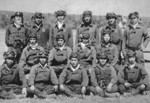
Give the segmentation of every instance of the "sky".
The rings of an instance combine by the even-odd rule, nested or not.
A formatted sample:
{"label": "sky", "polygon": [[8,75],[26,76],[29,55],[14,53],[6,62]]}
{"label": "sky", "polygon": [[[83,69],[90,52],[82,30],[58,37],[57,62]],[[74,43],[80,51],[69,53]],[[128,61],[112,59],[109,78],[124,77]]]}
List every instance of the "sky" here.
{"label": "sky", "polygon": [[58,10],[62,9],[66,11],[69,14],[82,14],[84,10],[90,10],[92,11],[94,15],[104,15],[108,12],[115,12],[116,14],[120,14],[126,16],[131,12],[136,11],[138,11],[141,16],[150,17],[150,0],[0,0],[0,10],[14,11],[33,12],[53,13]]}

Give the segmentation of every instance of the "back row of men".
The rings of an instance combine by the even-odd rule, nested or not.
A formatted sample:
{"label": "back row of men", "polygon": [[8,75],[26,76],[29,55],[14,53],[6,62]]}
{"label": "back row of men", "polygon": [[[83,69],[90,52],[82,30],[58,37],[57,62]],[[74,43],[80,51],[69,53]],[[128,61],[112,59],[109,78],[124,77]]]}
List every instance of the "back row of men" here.
{"label": "back row of men", "polygon": [[46,95],[51,93],[62,94],[62,93],[68,96],[76,96],[76,94],[91,94],[103,96],[119,96],[118,92],[125,95],[134,95],[138,93],[145,93],[146,90],[149,90],[149,78],[147,73],[144,67],[144,60],[143,51],[146,47],[150,41],[150,37],[143,26],[139,24],[139,14],[136,12],[130,13],[128,17],[129,19],[129,25],[125,28],[120,28],[116,22],[117,16],[113,13],[107,13],[106,18],[109,24],[101,28],[100,33],[96,26],[92,22],[92,11],[84,11],[82,21],[84,22],[77,28],[76,41],[75,45],[77,46],[73,47],[73,36],[70,28],[66,25],[64,21],[66,14],[64,11],[61,10],[56,12],[57,21],[55,25],[50,27],[42,23],[42,19],[44,18],[41,13],[36,13],[34,16],[34,25],[30,29],[26,29],[23,25],[23,14],[20,12],[16,12],[14,16],[14,23],[9,26],[6,31],[6,44],[9,50],[4,53],[4,57],[5,61],[0,69],[0,83],[1,89],[0,96],[3,98],[10,98],[14,97],[14,92],[17,93],[22,89],[22,93],[26,96],[32,97],[34,93],[38,97],[42,98],[46,98]]}

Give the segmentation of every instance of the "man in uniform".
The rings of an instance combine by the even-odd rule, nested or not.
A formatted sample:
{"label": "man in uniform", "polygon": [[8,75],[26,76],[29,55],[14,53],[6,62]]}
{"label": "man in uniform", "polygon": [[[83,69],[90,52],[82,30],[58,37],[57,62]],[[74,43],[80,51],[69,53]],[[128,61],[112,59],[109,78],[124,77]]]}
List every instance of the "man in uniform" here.
{"label": "man in uniform", "polygon": [[108,26],[106,29],[105,27],[105,30],[102,35],[102,40],[101,44],[100,44],[96,47],[96,51],[97,53],[101,53],[105,52],[107,55],[109,59],[108,63],[114,67],[117,73],[119,69],[118,63],[117,65],[118,60],[118,56],[119,54],[117,46],[115,45],[110,41],[111,37],[110,34],[111,36],[111,30]]}
{"label": "man in uniform", "polygon": [[55,48],[54,46],[52,50],[50,50],[49,59],[48,61],[50,66],[52,66],[54,70],[56,73],[56,74],[58,78],[60,74],[64,68],[65,68],[69,61],[69,58],[72,52],[71,48],[65,45],[66,41],[65,40],[65,36],[62,34],[56,36],[57,45]]}
{"label": "man in uniform", "polygon": [[89,38],[90,42],[90,45],[95,46],[97,44],[99,44],[99,36],[97,26],[92,23],[92,12],[90,11],[84,11],[82,17],[82,24],[81,25],[77,27],[76,41],[76,45],[82,41],[81,39],[83,35],[83,33],[87,33],[90,34],[90,40]]}
{"label": "man in uniform", "polygon": [[128,64],[127,64],[121,69],[120,70],[118,74],[119,88],[120,93],[124,95],[125,96],[130,96],[135,95],[141,93],[141,94],[145,93],[145,91],[150,89],[149,81],[149,77],[148,74],[143,65],[136,62],[136,53],[132,51],[128,51],[127,54],[128,60]]}
{"label": "man in uniform", "polygon": [[64,69],[59,78],[59,82],[60,88],[61,93],[65,94],[65,95],[73,97],[78,95],[82,95],[84,97],[86,93],[86,88],[88,85],[88,81],[89,81],[87,73],[82,67],[79,63],[79,57],[78,53],[72,53],[72,55],[70,57],[70,64]]}
{"label": "man in uniform", "polygon": [[32,18],[33,19],[33,23],[30,29],[29,30],[29,34],[36,33],[38,38],[37,43],[41,46],[47,51],[48,51],[49,47],[53,46],[52,45],[51,41],[49,41],[51,36],[50,35],[50,30],[51,32],[50,27],[48,24],[44,23],[43,19],[45,18],[43,17],[42,13],[37,12],[37,14],[36,12]]}
{"label": "man in uniform", "polygon": [[19,65],[15,63],[16,55],[15,51],[10,50],[6,52],[5,51],[3,56],[5,60],[5,61],[0,67],[0,98],[7,99],[9,99],[16,98],[16,94],[22,94],[25,98],[27,94],[27,90],[26,88],[27,86],[24,73],[22,69]]}
{"label": "man in uniform", "polygon": [[97,58],[98,62],[94,68],[92,69],[91,76],[91,80],[92,86],[90,87],[90,91],[96,95],[99,95],[103,97],[112,97],[117,96],[115,97],[120,96],[118,95],[120,94],[116,93],[118,89],[117,84],[117,77],[115,69],[109,64],[108,63],[109,57],[108,59],[107,54],[103,53],[99,54],[101,53],[97,53]]}
{"label": "man in uniform", "polygon": [[33,93],[35,95],[39,98],[43,98],[44,99],[48,97],[48,95],[52,94],[57,92],[58,88],[58,82],[57,77],[53,69],[49,66],[48,65],[48,55],[47,53],[42,51],[43,52],[40,52],[38,57],[39,59],[39,63],[32,67],[30,74],[29,80],[30,86],[30,88],[29,93]]}
{"label": "man in uniform", "polygon": [[82,36],[81,40],[82,40],[79,44],[78,43],[76,47],[75,47],[73,52],[77,52],[79,55],[80,59],[80,63],[83,67],[86,71],[87,69],[88,74],[89,74],[92,68],[92,66],[94,66],[96,62],[96,51],[94,47],[92,45],[91,47],[90,40],[90,34],[86,33],[85,32]]}
{"label": "man in uniform", "polygon": [[23,24],[23,13],[21,12],[16,12],[14,15],[14,22],[7,27],[6,32],[5,41],[8,48],[8,49],[12,49],[16,51],[17,55],[16,60],[18,63],[23,49],[27,44],[27,35],[28,37],[27,33],[28,33],[27,29]]}
{"label": "man in uniform", "polygon": [[119,64],[121,64],[121,60],[124,59],[124,55],[123,57],[124,53],[123,55],[124,52],[122,51],[123,47],[123,36],[121,28],[118,26],[117,22],[116,18],[117,20],[117,17],[115,13],[111,12],[112,13],[107,13],[106,16],[106,18],[108,22],[108,24],[102,28],[101,33],[101,35],[103,35],[105,31],[105,29],[109,27],[111,32],[110,33],[111,40],[109,41],[113,42],[111,43],[117,46],[119,52],[118,54],[119,62],[120,60]]}
{"label": "man in uniform", "polygon": [[37,34],[33,33],[29,35],[28,40],[29,44],[25,47],[22,53],[19,63],[22,68],[23,69],[26,76],[26,79],[28,79],[29,74],[32,67],[33,66],[38,63],[37,53],[40,51],[44,51],[44,47],[43,49],[37,42],[37,38],[38,40]]}
{"label": "man in uniform", "polygon": [[57,21],[56,22],[52,27],[51,35],[51,39],[53,47],[56,47],[57,46],[57,42],[56,39],[57,35],[63,34],[65,38],[66,44],[66,46],[70,46],[68,47],[73,48],[73,39],[72,30],[68,24],[66,23],[65,22],[66,12],[62,10],[58,10],[60,11],[56,11],[55,13]]}
{"label": "man in uniform", "polygon": [[143,26],[139,24],[139,16],[137,12],[133,12],[131,13],[130,13],[128,17],[129,19],[130,24],[127,26],[127,30],[124,36],[125,49],[128,51],[128,50],[132,50],[132,51],[136,52],[136,56],[138,61],[136,62],[141,63],[144,65],[144,58],[143,51],[147,46],[150,40],[150,36],[147,32],[147,31]]}

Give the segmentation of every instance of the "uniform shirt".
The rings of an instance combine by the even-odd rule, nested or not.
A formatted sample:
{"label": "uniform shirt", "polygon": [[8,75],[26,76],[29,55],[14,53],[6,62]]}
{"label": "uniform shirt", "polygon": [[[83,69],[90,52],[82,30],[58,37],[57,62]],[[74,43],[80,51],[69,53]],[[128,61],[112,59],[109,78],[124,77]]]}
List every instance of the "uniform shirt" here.
{"label": "uniform shirt", "polygon": [[0,67],[0,84],[3,85],[15,84],[18,85],[25,87],[27,87],[25,76],[23,71],[21,67],[17,64],[14,65],[10,68],[7,67],[6,63],[3,63]]}
{"label": "uniform shirt", "polygon": [[83,69],[81,66],[76,70],[74,71],[73,72],[70,66],[67,66],[63,71],[61,74],[59,78],[59,84],[61,85],[65,84],[63,85],[76,85],[87,86],[89,81],[88,78],[87,72],[84,70]]}
{"label": "uniform shirt", "polygon": [[121,68],[118,74],[118,79],[119,83],[123,83],[123,84],[127,82],[132,83],[130,84],[134,83],[138,83],[147,85],[149,82],[149,77],[147,72],[143,66],[144,65],[138,64],[136,63],[134,67],[133,67],[131,70],[129,65],[125,65],[122,70]]}
{"label": "uniform shirt", "polygon": [[6,30],[5,41],[6,45],[9,47],[15,47],[14,43],[15,44],[19,39],[21,42],[21,48],[24,48],[27,44],[28,31],[26,27],[23,25],[19,28],[16,27],[15,24],[12,24],[8,26]]}
{"label": "uniform shirt", "polygon": [[35,60],[38,52],[40,51],[44,51],[43,47],[42,47],[38,45],[37,44],[36,49],[32,49],[30,45],[27,45],[23,50],[19,63],[20,65],[24,67],[25,66],[29,64],[30,66],[30,64],[33,65],[34,64],[34,60]]}
{"label": "uniform shirt", "polygon": [[92,46],[96,46],[94,45],[99,44],[99,40],[98,27],[95,25],[91,23],[90,25],[86,26],[85,25],[83,22],[81,25],[77,27],[76,41],[75,45],[76,43],[76,46],[79,42],[83,41],[81,40],[82,36],[83,33],[87,33],[90,34],[90,38],[89,41],[90,39],[90,43]]}
{"label": "uniform shirt", "polygon": [[65,47],[61,50],[60,51],[59,47],[54,47],[51,51],[50,49],[49,57],[48,61],[49,65],[54,66],[67,65],[69,61],[69,58],[72,52],[71,48],[66,46],[63,46]]}
{"label": "uniform shirt", "polygon": [[[129,48],[137,49],[141,49],[141,46],[142,44],[145,48],[147,46],[150,40],[150,34],[149,36],[146,30],[143,26],[137,25],[135,28],[135,30],[130,24],[129,26],[128,24],[127,29],[124,36],[125,42],[125,46]],[[142,43],[143,41],[143,45]]]}
{"label": "uniform shirt", "polygon": [[118,60],[118,54],[119,56],[118,48],[115,46],[117,45],[115,45],[111,43],[112,44],[107,45],[109,46],[107,48],[105,44],[98,45],[96,48],[96,52],[99,53],[105,52],[107,55],[109,59],[109,63],[113,66],[115,66],[117,64]]}
{"label": "uniform shirt", "polygon": [[46,84],[57,85],[58,83],[58,81],[56,75],[54,71],[50,66],[46,65],[44,67],[39,63],[37,64],[36,65],[32,67],[29,78],[29,81],[30,85],[33,85],[37,83],[42,83]]}
{"label": "uniform shirt", "polygon": [[59,30],[58,25],[56,22],[53,26],[52,24],[51,38],[52,43],[53,47],[56,47],[57,45],[56,36],[62,34],[64,34],[65,38],[66,46],[70,46],[68,47],[73,48],[73,36],[71,27],[67,24],[65,23],[64,22],[62,26]]}
{"label": "uniform shirt", "polygon": [[45,49],[47,49],[49,45],[50,48],[52,45],[50,40],[49,42],[50,39],[48,38],[52,37],[50,35],[51,30],[49,25],[42,23],[42,24],[38,26],[37,26],[34,22],[29,30],[30,35],[32,33],[37,33],[38,38],[37,43]]}
{"label": "uniform shirt", "polygon": [[86,45],[85,48],[82,48],[81,43],[80,43],[75,46],[77,47],[75,47],[73,52],[75,52],[79,54],[80,62],[82,65],[94,65],[96,62],[96,52],[94,47],[89,44]]}
{"label": "uniform shirt", "polygon": [[[117,47],[119,51],[122,50],[123,46],[122,41],[123,43],[123,36],[121,28],[120,28],[117,26],[110,26],[109,25],[102,27],[101,34],[101,35],[104,34],[104,31],[107,26],[111,28],[111,33],[110,34],[111,40],[110,41],[117,46]],[[103,42],[102,35],[101,37],[101,42]]]}
{"label": "uniform shirt", "polygon": [[91,82],[94,87],[102,85],[101,83],[103,83],[101,81],[105,82],[106,84],[105,83],[106,87],[109,83],[116,84],[117,82],[117,77],[115,69],[111,66],[112,65],[106,64],[103,68],[98,64],[92,69],[91,74]]}

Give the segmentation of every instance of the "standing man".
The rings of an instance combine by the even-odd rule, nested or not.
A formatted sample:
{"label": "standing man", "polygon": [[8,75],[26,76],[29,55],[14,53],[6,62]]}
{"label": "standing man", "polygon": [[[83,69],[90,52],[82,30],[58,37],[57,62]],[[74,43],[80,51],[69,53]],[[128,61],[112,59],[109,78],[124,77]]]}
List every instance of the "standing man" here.
{"label": "standing man", "polygon": [[90,11],[84,11],[82,17],[82,24],[81,25],[77,27],[76,42],[77,45],[80,41],[81,43],[81,39],[83,35],[83,33],[87,33],[90,34],[90,40],[89,38],[90,42],[90,45],[95,46],[97,44],[99,44],[99,36],[97,26],[92,23],[92,12]]}
{"label": "standing man", "polygon": [[150,40],[150,36],[147,32],[147,31],[143,26],[139,24],[139,16],[137,12],[133,12],[131,13],[130,13],[128,17],[129,19],[130,24],[127,26],[127,30],[124,36],[125,42],[125,49],[127,50],[131,50],[135,52],[136,52],[136,56],[138,61],[136,62],[141,63],[144,65],[144,58],[143,51],[147,46]]}
{"label": "standing man", "polygon": [[130,96],[135,95],[141,93],[139,94],[143,94],[146,90],[150,90],[149,79],[149,78],[148,74],[143,65],[140,64],[136,62],[136,53],[132,51],[128,51],[127,53],[128,61],[127,65],[123,66],[122,70],[121,68],[118,74],[119,89],[120,93],[124,95],[125,96]]}
{"label": "standing man", "polygon": [[27,35],[28,37],[27,32],[28,32],[27,29],[23,24],[23,13],[21,12],[16,12],[14,15],[14,22],[7,27],[6,31],[5,42],[9,50],[10,49],[14,49],[16,52],[17,53],[16,62],[19,62],[20,57],[23,49],[27,44]]}
{"label": "standing man", "polygon": [[50,27],[47,23],[46,25],[43,20],[44,18],[42,13],[37,12],[37,14],[36,12],[32,18],[33,19],[33,23],[30,29],[29,30],[29,35],[33,33],[37,34],[38,39],[37,42],[40,46],[42,46],[47,52],[49,49],[49,47],[53,46],[51,45],[51,41],[49,41],[50,36],[51,38],[50,33]]}
{"label": "standing man", "polygon": [[62,10],[58,10],[60,11],[56,11],[55,13],[57,21],[56,22],[52,27],[51,35],[51,39],[53,47],[56,47],[57,46],[57,42],[56,39],[57,35],[63,34],[65,38],[66,44],[66,46],[70,46],[68,47],[73,48],[73,39],[72,30],[67,23],[65,23],[66,12]]}
{"label": "standing man", "polygon": [[7,99],[9,99],[16,98],[16,94],[22,94],[25,98],[27,95],[27,86],[24,73],[21,67],[22,66],[20,66],[15,62],[16,56],[16,52],[11,50],[10,50],[6,52],[5,51],[3,55],[5,60],[5,61],[0,67],[0,98]]}

